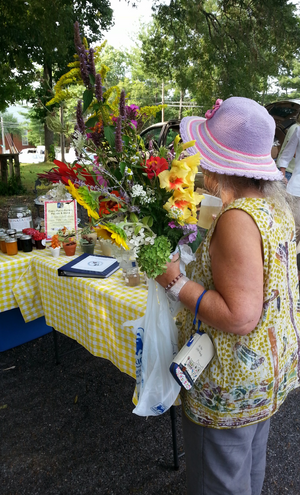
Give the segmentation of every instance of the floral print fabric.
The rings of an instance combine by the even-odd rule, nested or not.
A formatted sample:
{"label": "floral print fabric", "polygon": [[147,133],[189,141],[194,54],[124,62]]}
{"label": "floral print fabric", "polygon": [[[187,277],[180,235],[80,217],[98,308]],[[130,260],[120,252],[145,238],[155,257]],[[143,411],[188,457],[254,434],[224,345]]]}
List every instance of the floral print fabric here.
{"label": "floral print fabric", "polygon": [[[282,214],[269,199],[242,198],[233,202],[224,211],[235,208],[244,210],[254,219],[262,237],[264,260],[264,295],[263,310],[258,324],[252,332],[244,336],[222,332],[202,323],[201,329],[208,333],[214,344],[216,354],[190,391],[182,390],[183,407],[190,420],[202,425],[221,429],[239,427],[264,420],[274,414],[292,389],[299,385],[300,369],[299,365],[300,339],[300,314],[296,312],[299,295],[296,261],[296,251],[295,228],[292,214]],[[200,283],[208,290],[214,290],[209,250],[210,242],[221,212],[208,232],[206,238],[196,251],[196,261],[188,266],[187,275],[193,280]],[[178,322],[182,329],[180,333],[180,348],[195,330],[191,311],[183,310]]]}

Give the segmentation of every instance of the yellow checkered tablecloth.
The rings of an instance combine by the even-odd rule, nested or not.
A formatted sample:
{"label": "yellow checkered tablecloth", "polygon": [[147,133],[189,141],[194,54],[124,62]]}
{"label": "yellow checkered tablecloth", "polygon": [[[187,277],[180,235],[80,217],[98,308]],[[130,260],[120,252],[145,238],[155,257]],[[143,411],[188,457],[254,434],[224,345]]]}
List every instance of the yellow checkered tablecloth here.
{"label": "yellow checkered tablecloth", "polygon": [[12,289],[18,281],[24,272],[29,266],[33,257],[36,255],[37,251],[36,250],[29,253],[25,253],[19,252],[17,255],[11,256],[0,252],[0,278],[1,282],[0,301],[0,312],[2,312],[13,309],[18,307],[18,304],[16,300]]}
{"label": "yellow checkered tablecloth", "polygon": [[[135,337],[130,328],[123,328],[123,323],[128,320],[134,320],[145,314],[147,298],[147,287],[142,284],[136,288],[127,287],[119,270],[107,279],[92,279],[73,277],[59,277],[57,272],[58,268],[74,258],[63,255],[56,259],[52,257],[47,248],[42,255],[32,257],[30,262],[13,287],[13,291],[25,321],[31,321],[44,313],[48,325],[76,340],[94,355],[108,359],[122,371],[135,378]],[[77,256],[81,254],[78,250]]]}

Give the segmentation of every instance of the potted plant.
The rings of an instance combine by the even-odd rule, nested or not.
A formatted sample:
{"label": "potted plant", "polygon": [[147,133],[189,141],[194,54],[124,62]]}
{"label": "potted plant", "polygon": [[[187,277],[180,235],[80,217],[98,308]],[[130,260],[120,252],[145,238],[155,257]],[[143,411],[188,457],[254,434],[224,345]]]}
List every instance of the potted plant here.
{"label": "potted plant", "polygon": [[88,235],[83,235],[80,240],[80,245],[83,252],[89,254],[94,254],[95,242],[94,238],[91,236],[87,234]]}
{"label": "potted plant", "polygon": [[51,245],[49,248],[53,257],[58,257],[60,253],[60,251],[61,245],[58,239],[58,234],[54,235],[53,235],[51,239]]}
{"label": "potted plant", "polygon": [[97,234],[93,228],[91,224],[87,224],[89,225],[84,226],[81,231],[81,237],[82,239],[86,239],[86,236],[93,239],[94,244],[96,244],[97,240]]}
{"label": "potted plant", "polygon": [[58,241],[62,243],[64,251],[67,256],[73,256],[75,253],[77,244],[76,241],[76,234],[75,230],[69,230],[65,227],[64,227],[58,231]]}

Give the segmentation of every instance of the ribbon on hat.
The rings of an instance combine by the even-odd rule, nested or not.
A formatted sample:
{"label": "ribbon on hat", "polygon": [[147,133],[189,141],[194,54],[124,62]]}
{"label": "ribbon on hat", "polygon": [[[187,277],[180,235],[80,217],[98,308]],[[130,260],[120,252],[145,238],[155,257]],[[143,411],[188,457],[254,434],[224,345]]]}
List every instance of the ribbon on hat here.
{"label": "ribbon on hat", "polygon": [[212,118],[212,117],[219,108],[223,102],[223,100],[221,99],[217,99],[215,105],[213,105],[213,108],[208,110],[205,114],[205,117],[208,119]]}

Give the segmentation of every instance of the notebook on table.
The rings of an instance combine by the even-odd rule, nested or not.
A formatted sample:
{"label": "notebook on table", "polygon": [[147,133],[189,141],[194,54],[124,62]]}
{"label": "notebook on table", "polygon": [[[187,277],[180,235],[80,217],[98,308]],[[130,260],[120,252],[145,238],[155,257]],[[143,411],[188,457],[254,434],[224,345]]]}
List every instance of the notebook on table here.
{"label": "notebook on table", "polygon": [[107,278],[111,275],[118,270],[120,265],[116,259],[112,257],[98,255],[82,254],[82,255],[73,260],[59,268],[58,269],[58,276],[76,277],[97,278]]}

